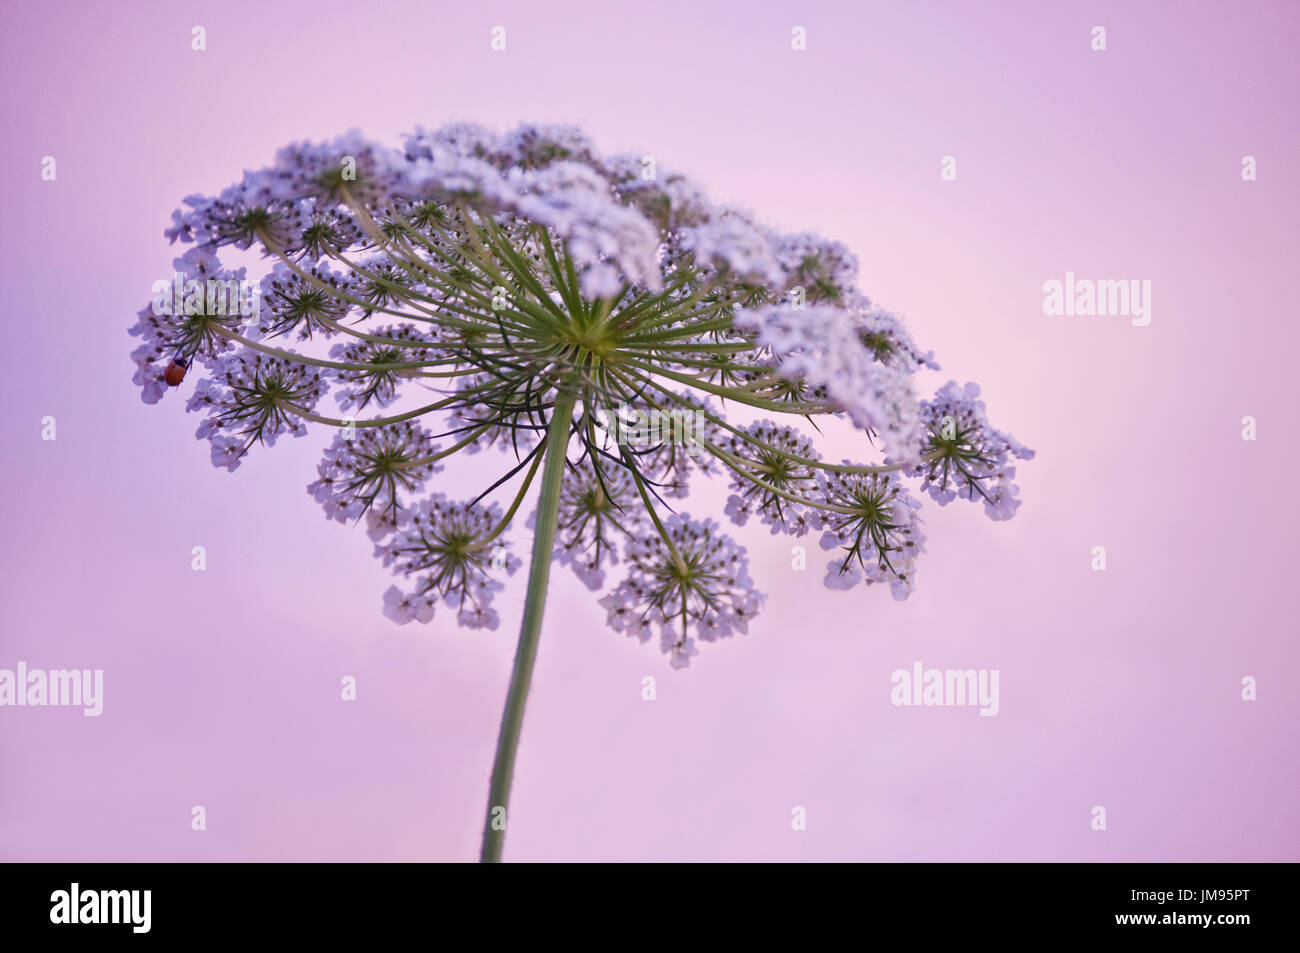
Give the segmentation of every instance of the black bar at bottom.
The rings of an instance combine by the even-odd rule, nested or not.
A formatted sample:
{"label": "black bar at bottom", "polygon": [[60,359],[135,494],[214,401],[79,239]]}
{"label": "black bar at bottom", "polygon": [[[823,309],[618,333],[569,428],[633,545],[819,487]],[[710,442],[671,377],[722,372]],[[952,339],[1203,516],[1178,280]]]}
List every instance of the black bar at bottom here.
{"label": "black bar at bottom", "polygon": [[1200,935],[1220,942],[1283,931],[1291,922],[1293,866],[1269,864],[1005,864],[739,865],[626,865],[613,873],[570,864],[539,877],[528,865],[508,868],[397,864],[7,864],[1,871],[8,885],[0,893],[0,919],[6,940],[26,938],[93,942],[285,937],[327,940],[400,938],[416,926],[433,945],[493,921],[496,940],[499,928],[529,930],[544,939],[558,929],[643,931],[664,941],[697,916],[734,938],[781,921],[810,937],[847,927],[864,940],[901,934],[928,943],[946,937],[977,939],[1132,935],[1147,941],[1166,937],[1176,944]]}

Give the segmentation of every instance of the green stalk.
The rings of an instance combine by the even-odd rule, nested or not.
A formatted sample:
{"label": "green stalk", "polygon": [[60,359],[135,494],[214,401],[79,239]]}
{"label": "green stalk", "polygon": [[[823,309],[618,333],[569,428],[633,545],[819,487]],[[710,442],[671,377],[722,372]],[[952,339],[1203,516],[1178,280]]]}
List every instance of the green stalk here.
{"label": "green stalk", "polygon": [[500,862],[508,817],[508,802],[526,702],[536,658],[558,517],[559,496],[575,399],[574,394],[558,391],[546,438],[545,459],[538,505],[529,578],[520,635],[509,689],[504,710],[493,768],[480,859],[486,863]]}

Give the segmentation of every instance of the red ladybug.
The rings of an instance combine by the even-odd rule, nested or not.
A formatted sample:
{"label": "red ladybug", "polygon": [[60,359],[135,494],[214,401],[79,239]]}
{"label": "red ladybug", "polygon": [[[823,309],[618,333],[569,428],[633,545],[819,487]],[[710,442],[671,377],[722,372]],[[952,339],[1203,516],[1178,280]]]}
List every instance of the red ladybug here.
{"label": "red ladybug", "polygon": [[179,385],[183,380],[189,365],[177,356],[167,367],[164,373],[164,379],[167,385],[174,387]]}

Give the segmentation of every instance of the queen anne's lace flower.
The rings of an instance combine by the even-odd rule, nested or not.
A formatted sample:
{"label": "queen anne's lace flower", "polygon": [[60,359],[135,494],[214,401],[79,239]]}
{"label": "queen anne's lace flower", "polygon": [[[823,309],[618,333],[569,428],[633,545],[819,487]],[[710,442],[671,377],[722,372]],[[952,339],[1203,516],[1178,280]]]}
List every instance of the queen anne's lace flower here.
{"label": "queen anne's lace flower", "polygon": [[733,491],[724,510],[738,525],[745,525],[751,515],[757,514],[774,535],[783,531],[800,537],[819,524],[817,509],[799,501],[800,497],[815,496],[818,490],[816,465],[809,462],[821,459],[811,439],[790,427],[781,426],[768,421],[760,421],[730,436],[726,443],[727,450],[739,461],[744,461],[743,469],[732,470],[731,487]]}
{"label": "queen anne's lace flower", "polygon": [[[562,484],[556,533],[556,559],[562,565],[567,565],[589,590],[597,591],[603,587],[607,568],[619,563],[619,548],[629,536],[644,533],[645,514],[632,481],[625,469],[615,466],[581,467]],[[535,527],[536,513],[530,517],[529,525]]]}
{"label": "queen anne's lace flower", "polygon": [[[383,561],[409,582],[384,594],[385,613],[397,622],[430,621],[438,602],[450,603],[465,626],[496,626],[491,598],[519,561],[508,549],[508,532],[519,513],[588,588],[602,591],[611,627],[648,639],[655,630],[675,666],[684,666],[702,644],[744,629],[761,604],[743,551],[712,523],[672,512],[694,481],[724,470],[731,488],[724,512],[735,521],[801,537],[813,530],[838,553],[825,582],[833,589],[886,580],[899,598],[910,592],[922,543],[917,507],[900,480],[913,476],[934,499],[981,498],[993,519],[1008,518],[1019,504],[1011,462],[1033,454],[989,424],[975,386],[948,385],[931,400],[917,400],[917,374],[938,367],[895,313],[873,304],[858,287],[858,260],[843,244],[806,233],[782,234],[734,208],[714,205],[695,183],[642,154],[603,157],[580,129],[529,124],[503,134],[461,122],[406,136],[402,150],[375,144],[354,131],[329,141],[292,144],[215,197],[188,196],[164,235],[189,246],[174,267],[202,284],[246,285],[245,271],[222,266],[224,248],[259,249],[269,260],[252,318],[198,297],[194,309],[145,308],[135,326],[134,381],[149,404],[185,379],[215,465],[234,470],[251,447],[317,426],[340,428],[308,489],[332,520],[363,523]],[[494,445],[504,451],[504,472],[472,502],[453,503],[428,484],[448,458]],[[845,416],[881,448],[876,464],[827,464],[818,451],[818,421],[828,415]],[[649,433],[601,425],[579,405],[659,419]],[[318,407],[331,384],[341,413],[386,416],[332,418]],[[528,494],[545,483],[552,508],[521,508]],[[741,427],[725,421],[733,407],[759,418]],[[497,492],[514,494],[507,507],[484,501]],[[551,464],[558,440],[565,464]]]}
{"label": "queen anne's lace flower", "polygon": [[723,209],[706,222],[680,228],[680,244],[683,250],[692,254],[699,264],[720,266],[744,280],[762,284],[783,284],[785,273],[775,257],[772,237],[770,233],[753,222],[737,209]]}
{"label": "queen anne's lace flower", "polygon": [[368,205],[380,202],[404,184],[402,155],[395,150],[380,147],[366,140],[357,129],[326,143],[295,143],[280,149],[268,179],[267,190],[276,197],[291,201],[303,198],[313,198],[321,202],[335,202],[351,200]]}
{"label": "queen anne's lace flower", "polygon": [[828,241],[810,233],[776,236],[773,243],[773,253],[784,273],[786,286],[802,288],[808,303],[841,303],[846,301],[856,292],[858,276],[858,258],[841,243]]}
{"label": "queen anne's lace flower", "polygon": [[414,133],[405,136],[405,156],[409,161],[449,158],[472,158],[483,160],[499,150],[499,140],[495,133],[479,125],[470,123],[452,123],[435,130],[428,130],[418,126]]}
{"label": "queen anne's lace flower", "polygon": [[373,403],[383,409],[397,400],[399,384],[417,375],[420,366],[436,353],[436,336],[412,324],[376,327],[365,339],[352,338],[332,346],[329,353],[332,360],[348,366],[337,371],[340,388],[334,396],[342,410],[363,409]]}
{"label": "queen anne's lace flower", "polygon": [[721,533],[713,520],[694,521],[687,515],[673,515],[664,523],[665,538],[645,537],[632,540],[624,550],[629,567],[628,577],[600,601],[613,628],[647,641],[654,626],[661,632],[661,650],[670,656],[673,668],[687,667],[697,640],[709,642],[748,631],[748,621],[756,614],[766,598],[756,590],[749,575],[746,550]]}
{"label": "queen anne's lace flower", "polygon": [[[1009,518],[1019,504],[1011,461],[1033,454],[987,421],[977,387],[948,384],[931,401],[918,400],[917,375],[938,368],[894,313],[874,305],[858,287],[858,261],[842,244],[804,233],[784,234],[733,208],[715,206],[693,182],[643,155],[603,157],[580,129],[529,124],[503,134],[462,123],[411,134],[400,151],[371,142],[354,131],[327,142],[289,144],[269,168],[252,171],[214,197],[189,195],[163,235],[189,247],[175,267],[202,290],[170,310],[161,294],[132,326],[134,382],[147,404],[184,385],[216,466],[234,470],[252,446],[315,427],[339,429],[308,489],[332,520],[363,523],[379,557],[400,579],[383,594],[383,612],[397,624],[433,621],[441,603],[461,626],[494,629],[500,621],[492,600],[520,564],[508,537],[520,514],[535,536],[518,646],[493,777],[483,857],[500,859],[498,811],[504,809],[553,563],[568,566],[600,599],[611,628],[659,644],[674,668],[685,668],[703,645],[746,631],[765,601],[750,576],[746,551],[712,522],[672,511],[700,479],[724,470],[730,479],[729,517],[800,537],[815,529],[834,556],[824,581],[832,590],[887,581],[896,599],[910,593],[923,543],[918,507],[901,480],[914,477],[936,501],[979,497],[994,520]],[[472,501],[452,502],[433,482],[446,460],[493,445],[501,471]],[[271,264],[256,276],[261,302],[251,315],[214,305],[205,289],[244,285],[246,273],[221,264],[226,248],[258,250]],[[828,464],[817,450],[826,417],[848,418],[877,461]],[[596,407],[659,420],[647,430],[601,427]],[[331,384],[343,413],[377,415],[332,417],[318,405]]]}
{"label": "queen anne's lace flower", "polygon": [[577,127],[558,124],[523,124],[503,136],[495,156],[503,165],[520,167],[524,169],[543,168],[557,162],[572,160],[591,162],[595,156],[595,144]]}
{"label": "queen anne's lace flower", "polygon": [[888,581],[895,600],[905,600],[915,586],[915,559],[923,550],[924,537],[917,512],[920,506],[893,473],[862,474],[858,473],[822,472],[818,475],[823,499],[838,509],[825,511],[821,518],[825,531],[819,543],[824,550],[837,549],[842,552],[828,564],[825,583],[830,589],[849,589],[862,580],[867,584]]}
{"label": "queen anne's lace flower", "polygon": [[258,241],[282,249],[300,246],[302,232],[309,222],[307,206],[303,203],[279,197],[271,176],[265,172],[248,172],[240,183],[230,186],[215,199],[194,195],[184,199],[191,209],[167,234],[172,239],[194,240],[214,248],[229,245],[246,250]]}
{"label": "queen anne's lace flower", "polygon": [[199,381],[187,405],[187,411],[208,413],[195,435],[211,442],[213,464],[233,470],[255,442],[272,447],[278,437],[286,433],[298,438],[306,434],[303,412],[310,412],[328,387],[318,369],[294,361],[247,351],[224,355],[212,363],[212,376]]}
{"label": "queen anne's lace flower", "polygon": [[933,351],[923,352],[917,347],[901,318],[889,311],[871,306],[862,295],[854,295],[858,302],[852,307],[859,339],[880,363],[902,368],[909,373],[925,368],[938,370]]}
{"label": "queen anne's lace flower", "polygon": [[882,363],[863,342],[854,313],[826,305],[798,308],[785,304],[744,312],[735,319],[736,326],[756,333],[757,343],[771,350],[781,376],[803,382],[825,393],[832,406],[847,413],[855,424],[879,436],[889,457],[906,460],[917,458],[919,445],[919,409],[908,372],[890,363]]}
{"label": "queen anne's lace flower", "polygon": [[363,239],[363,230],[353,215],[335,207],[313,208],[302,230],[299,242],[287,244],[284,248],[286,253],[295,254],[301,265],[313,264],[323,257],[336,257]]}
{"label": "queen anne's lace flower", "polygon": [[360,303],[362,316],[368,317],[377,312],[387,312],[406,303],[411,296],[419,294],[425,287],[421,273],[407,264],[386,254],[367,257],[355,266],[356,278],[352,304]]}
{"label": "queen anne's lace flower", "polygon": [[355,520],[373,508],[383,511],[396,511],[437,472],[443,467],[435,461],[439,446],[425,429],[413,421],[403,421],[379,427],[358,426],[357,431],[338,433],[318,467],[318,479],[308,486],[308,492],[324,506],[327,517],[342,522]]}
{"label": "queen anne's lace flower", "polygon": [[311,266],[305,269],[280,263],[262,280],[260,298],[261,309],[256,331],[258,337],[273,337],[296,332],[300,340],[309,340],[313,333],[328,337],[336,333],[336,323],[347,315],[352,305],[342,296],[351,292],[354,282],[350,275],[336,275],[326,267]]}
{"label": "queen anne's lace flower", "polygon": [[700,225],[709,220],[711,212],[707,197],[701,188],[684,176],[651,165],[653,157],[624,155],[612,157],[605,162],[604,170],[619,198],[636,209],[656,226],[661,235],[671,236],[686,227]]}
{"label": "queen anne's lace flower", "polygon": [[[406,599],[441,598],[448,607],[456,610],[458,622],[466,627],[496,629],[500,619],[490,604],[495,594],[505,588],[498,576],[514,574],[521,562],[493,534],[503,518],[499,507],[449,501],[443,493],[434,493],[414,507],[399,523],[392,539],[377,545],[376,554],[397,574],[415,579],[415,590]],[[386,608],[394,604],[392,597],[385,596]],[[414,617],[428,622],[417,613]]]}
{"label": "queen anne's lace flower", "polygon": [[240,311],[241,289],[245,280],[245,269],[224,269],[211,246],[195,246],[173,261],[174,274],[179,276],[179,287],[174,281],[137,315],[138,321],[129,330],[129,334],[142,338],[143,343],[131,353],[137,369],[133,382],[142,388],[142,399],[149,404],[157,403],[165,391],[163,363],[178,358],[187,366],[193,355],[209,363],[234,347],[231,338],[247,321]]}
{"label": "queen anne's lace flower", "polygon": [[923,403],[921,412],[927,433],[923,448],[926,459],[909,472],[922,478],[922,490],[943,506],[960,496],[970,500],[982,500],[986,515],[995,520],[1011,519],[1020,504],[1018,488],[1012,481],[1017,469],[1008,462],[1012,457],[1023,460],[1033,459],[1034,453],[1008,434],[994,428],[988,423],[984,402],[978,399],[981,389],[973,381],[960,389],[955,381],[949,381],[932,400]]}

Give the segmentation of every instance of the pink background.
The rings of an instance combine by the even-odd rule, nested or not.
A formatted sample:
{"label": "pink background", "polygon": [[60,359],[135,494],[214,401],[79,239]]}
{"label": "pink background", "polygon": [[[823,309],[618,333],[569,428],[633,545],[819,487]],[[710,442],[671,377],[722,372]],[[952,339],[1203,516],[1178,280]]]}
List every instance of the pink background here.
{"label": "pink background", "polygon": [[[555,577],[518,768],[506,859],[1298,860],[1296,583],[1295,296],[1300,150],[1294,113],[1300,10],[1294,3],[671,3],[597,3],[37,3],[3,14],[4,319],[1,666],[104,668],[106,712],[96,720],[75,709],[0,709],[0,858],[21,860],[474,859],[490,763],[516,635],[522,580],[500,600],[504,624],[495,634],[391,624],[379,613],[388,578],[361,532],[329,523],[305,492],[325,433],[254,455],[234,476],[213,469],[177,399],[146,409],[131,383],[127,328],[174,256],[160,232],[185,193],[217,190],[294,138],[325,138],[354,126],[391,143],[411,127],[467,118],[503,129],[523,119],[580,123],[605,151],[642,151],[780,225],[839,237],[859,254],[867,293],[902,312],[951,377],[982,382],[994,422],[1039,451],[1021,470],[1024,506],[1011,524],[992,524],[976,506],[926,507],[928,546],[913,599],[896,605],[885,591],[826,592],[817,550],[806,573],[790,570],[790,540],[739,530],[770,604],[747,638],[705,648],[687,672],[607,628],[593,598],[565,571]],[[931,668],[999,668],[1002,713],[891,707],[889,674],[918,660]],[[1070,270],[1083,277],[1151,279],[1153,322],[1043,316],[1041,284]],[[487,473],[478,462],[446,473],[448,492],[469,497]],[[689,503],[697,516],[722,503],[716,485]],[[339,701],[342,676],[358,678],[358,701]],[[939,181],[942,156],[957,157],[958,181]],[[208,572],[190,571],[192,546],[207,547]],[[1107,807],[1108,831],[1089,829],[1092,805]],[[507,27],[508,51],[489,50],[492,26]],[[807,27],[808,51],[790,50],[791,26]],[[1090,51],[1092,26],[1106,26],[1109,50]],[[1240,700],[1242,676],[1258,679],[1259,701]],[[192,25],[207,27],[207,52],[190,50]],[[1245,414],[1259,419],[1256,443],[1239,439]],[[1090,570],[1092,546],[1107,547],[1108,571]],[[191,806],[207,808],[208,830],[190,830]],[[658,701],[641,701],[642,676],[656,676]],[[1258,182],[1239,177],[1246,154],[1258,157]],[[808,809],[808,831],[790,830],[794,805]],[[44,415],[57,417],[57,441],[39,439]],[[56,182],[38,176],[45,154],[58,159]]]}

